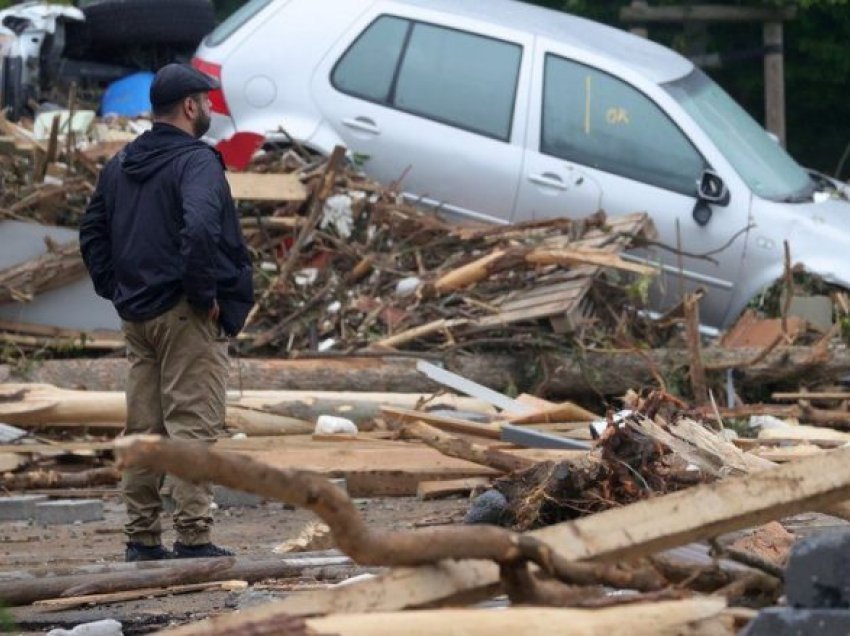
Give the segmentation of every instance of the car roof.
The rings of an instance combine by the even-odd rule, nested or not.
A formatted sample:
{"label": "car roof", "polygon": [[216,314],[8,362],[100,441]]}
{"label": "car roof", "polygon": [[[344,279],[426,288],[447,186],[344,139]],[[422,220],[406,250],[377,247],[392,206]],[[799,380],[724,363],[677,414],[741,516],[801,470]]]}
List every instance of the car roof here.
{"label": "car roof", "polygon": [[673,51],[649,40],[610,26],[563,12],[543,8],[515,0],[394,0],[400,4],[411,5],[474,19],[524,31],[586,49],[615,63],[622,65],[656,83],[661,83],[677,79],[691,72],[694,67],[690,61]]}

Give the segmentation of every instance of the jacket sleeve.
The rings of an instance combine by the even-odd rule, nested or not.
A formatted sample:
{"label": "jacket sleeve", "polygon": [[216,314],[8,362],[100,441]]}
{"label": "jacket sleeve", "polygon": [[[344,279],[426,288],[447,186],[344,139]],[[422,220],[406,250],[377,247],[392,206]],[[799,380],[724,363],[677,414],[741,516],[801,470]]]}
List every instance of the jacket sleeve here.
{"label": "jacket sleeve", "polygon": [[81,253],[94,285],[95,290],[98,295],[109,300],[113,300],[115,289],[115,279],[114,266],[112,260],[112,247],[110,235],[109,217],[103,191],[106,175],[104,171],[88,204],[80,226],[79,236]]}
{"label": "jacket sleeve", "polygon": [[196,308],[206,310],[212,307],[217,295],[217,284],[216,279],[218,244],[221,236],[222,218],[224,206],[222,202],[224,177],[222,168],[213,152],[204,151],[194,153],[189,157],[183,170],[180,183],[184,224],[181,233],[181,251],[185,268],[183,286],[188,302]]}

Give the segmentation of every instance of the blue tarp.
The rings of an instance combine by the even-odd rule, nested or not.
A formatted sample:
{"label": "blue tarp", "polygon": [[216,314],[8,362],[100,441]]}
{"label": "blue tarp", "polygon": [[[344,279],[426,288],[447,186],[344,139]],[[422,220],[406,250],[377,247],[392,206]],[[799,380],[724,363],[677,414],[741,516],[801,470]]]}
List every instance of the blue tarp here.
{"label": "blue tarp", "polygon": [[128,117],[135,117],[152,112],[149,95],[150,87],[154,77],[154,73],[148,72],[139,72],[116,81],[110,84],[103,95],[101,106],[101,112],[102,116],[114,115]]}

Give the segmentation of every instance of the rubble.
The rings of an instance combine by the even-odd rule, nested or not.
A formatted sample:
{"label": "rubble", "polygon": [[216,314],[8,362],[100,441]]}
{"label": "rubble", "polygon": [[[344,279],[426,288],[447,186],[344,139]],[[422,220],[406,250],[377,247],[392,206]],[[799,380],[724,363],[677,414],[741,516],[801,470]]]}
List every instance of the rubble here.
{"label": "rubble", "polygon": [[[0,388],[0,489],[0,519],[26,519],[65,507],[103,515],[103,500],[116,495],[121,466],[145,467],[215,484],[218,514],[239,516],[258,509],[285,515],[293,505],[312,511],[321,519],[256,550],[274,553],[336,548],[345,553],[220,560],[214,563],[94,568],[49,575],[27,571],[0,573],[0,602],[12,606],[64,609],[232,591],[269,601],[199,623],[186,616],[173,634],[314,630],[345,633],[355,622],[364,633],[403,632],[412,620],[445,632],[446,625],[471,624],[483,631],[496,613],[500,631],[545,633],[565,621],[597,630],[626,625],[635,633],[729,633],[754,616],[734,606],[765,608],[779,604],[784,582],[789,603],[826,612],[813,596],[839,598],[840,581],[811,585],[827,557],[805,566],[805,546],[786,559],[795,539],[778,520],[812,509],[849,521],[850,394],[839,381],[850,372],[850,356],[839,334],[850,308],[846,297],[818,285],[817,294],[834,302],[837,321],[808,320],[793,313],[797,271],[787,258],[785,278],[765,298],[776,310],[766,318],[752,310],[718,340],[699,335],[699,291],[654,321],[642,313],[646,287],[658,271],[622,257],[624,250],[653,240],[655,230],[645,212],[618,218],[555,219],[510,226],[452,224],[433,211],[424,211],[346,164],[342,147],[325,159],[296,146],[257,153],[247,171],[228,175],[254,261],[259,301],[236,342],[224,438],[211,449],[151,438],[115,440],[125,418],[121,333],[0,320],[3,383]],[[0,117],[0,219],[76,228],[103,162],[148,126],[146,121],[94,120],[72,107],[15,125]],[[0,271],[0,303],[28,304],[85,276],[76,243],[46,242],[44,254]],[[383,528],[375,501],[417,496],[417,506],[457,496],[454,513]],[[505,611],[411,608],[490,598],[506,591]],[[798,610],[768,609],[755,620],[801,621]],[[335,588],[328,583],[365,570],[376,575]],[[328,576],[302,581],[311,568],[343,568]]]}

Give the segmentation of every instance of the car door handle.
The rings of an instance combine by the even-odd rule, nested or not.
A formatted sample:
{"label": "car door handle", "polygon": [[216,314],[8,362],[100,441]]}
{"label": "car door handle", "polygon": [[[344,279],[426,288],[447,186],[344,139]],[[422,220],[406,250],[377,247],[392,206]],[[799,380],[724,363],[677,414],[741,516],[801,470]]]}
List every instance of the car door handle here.
{"label": "car door handle", "polygon": [[564,182],[558,175],[550,172],[539,174],[533,174],[528,177],[528,180],[536,184],[564,191],[568,189],[567,185]]}
{"label": "car door handle", "polygon": [[344,119],[342,123],[346,126],[356,130],[376,135],[380,134],[380,130],[376,124],[372,119],[365,117],[358,117],[354,118],[350,118]]}

